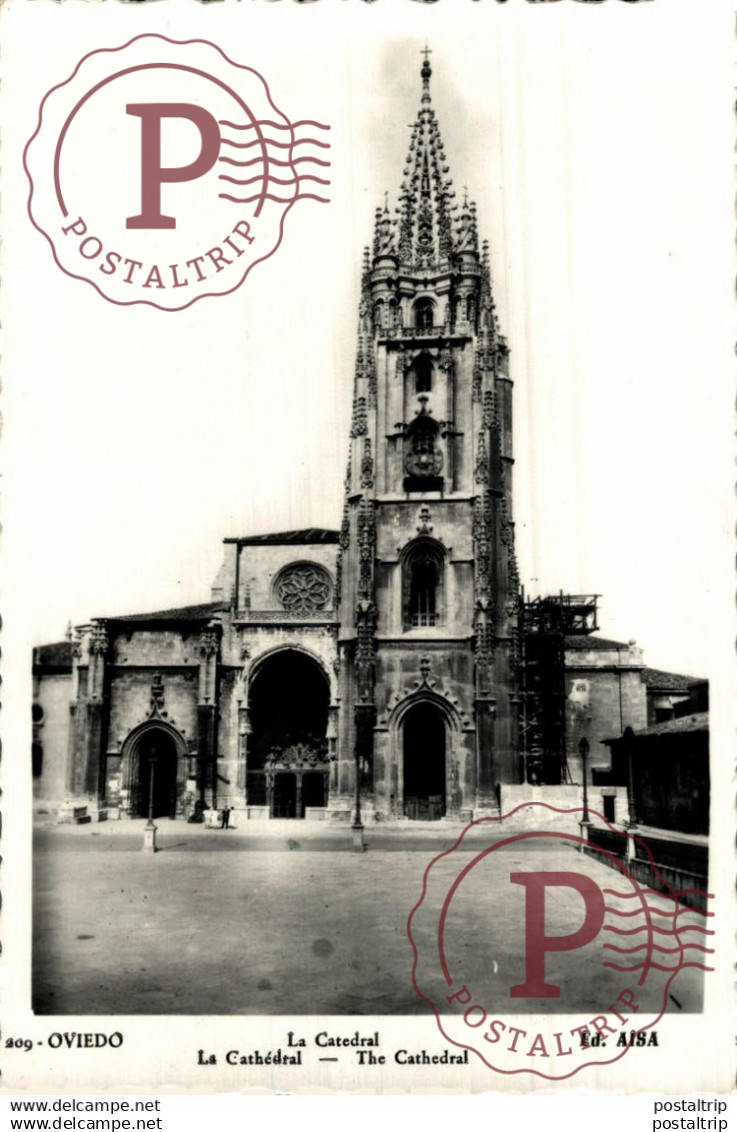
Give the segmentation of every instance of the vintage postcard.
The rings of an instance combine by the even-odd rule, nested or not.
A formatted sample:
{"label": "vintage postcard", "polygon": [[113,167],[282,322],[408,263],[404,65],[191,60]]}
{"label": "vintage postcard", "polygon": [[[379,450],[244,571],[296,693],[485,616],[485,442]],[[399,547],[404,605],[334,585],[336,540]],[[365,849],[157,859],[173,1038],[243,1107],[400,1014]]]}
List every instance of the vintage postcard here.
{"label": "vintage postcard", "polygon": [[354,0],[62,4],[9,0],[2,12],[4,437],[2,1085],[7,1092],[421,1092],[726,1094],[734,1079],[734,939],[733,214],[732,3],[661,0],[587,2]]}

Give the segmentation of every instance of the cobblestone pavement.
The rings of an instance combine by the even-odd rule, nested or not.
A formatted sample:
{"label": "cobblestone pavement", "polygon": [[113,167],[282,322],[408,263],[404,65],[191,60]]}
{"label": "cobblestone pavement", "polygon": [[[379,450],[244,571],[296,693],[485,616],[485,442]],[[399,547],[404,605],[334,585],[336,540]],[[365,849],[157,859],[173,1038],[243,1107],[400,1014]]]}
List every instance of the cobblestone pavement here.
{"label": "cobblestone pavement", "polygon": [[[422,894],[424,872],[432,859],[452,845],[459,831],[369,831],[366,853],[351,851],[351,831],[238,833],[159,821],[159,853],[142,854],[142,821],[114,826],[54,827],[37,831],[34,853],[34,1010],[50,1014],[426,1014],[429,1009],[412,984],[413,951],[407,935],[407,918]],[[446,942],[466,981],[484,990],[486,1006],[510,1011],[509,985],[524,980],[524,891],[508,879],[510,870],[578,871],[596,879],[601,888],[621,889],[617,873],[561,841],[543,851],[535,842],[521,842],[489,856],[496,862],[506,853],[502,872],[477,871],[459,890]],[[547,957],[547,974],[566,987],[565,1010],[605,1011],[623,976],[602,968],[601,944]],[[438,918],[448,886],[482,843],[439,862],[412,932],[423,959],[436,944]],[[550,889],[545,910],[548,935],[568,935],[582,926],[583,900],[570,889]],[[703,972],[683,970],[672,984],[669,1011],[699,1010]],[[552,1000],[515,1000],[513,1013],[563,1010]],[[696,912],[683,910],[678,923],[704,923]],[[662,995],[662,978],[650,988],[650,1006]]]}

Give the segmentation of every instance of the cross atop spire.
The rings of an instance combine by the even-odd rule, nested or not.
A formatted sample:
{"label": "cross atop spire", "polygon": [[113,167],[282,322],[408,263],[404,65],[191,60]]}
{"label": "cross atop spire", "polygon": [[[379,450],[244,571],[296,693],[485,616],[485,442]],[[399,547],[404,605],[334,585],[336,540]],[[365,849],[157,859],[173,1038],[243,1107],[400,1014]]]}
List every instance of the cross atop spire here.
{"label": "cross atop spire", "polygon": [[422,102],[427,103],[431,102],[430,93],[430,79],[432,74],[432,70],[429,61],[429,55],[433,52],[428,47],[426,42],[425,48],[420,52],[424,57],[424,61],[421,70],[421,75],[423,83]]}

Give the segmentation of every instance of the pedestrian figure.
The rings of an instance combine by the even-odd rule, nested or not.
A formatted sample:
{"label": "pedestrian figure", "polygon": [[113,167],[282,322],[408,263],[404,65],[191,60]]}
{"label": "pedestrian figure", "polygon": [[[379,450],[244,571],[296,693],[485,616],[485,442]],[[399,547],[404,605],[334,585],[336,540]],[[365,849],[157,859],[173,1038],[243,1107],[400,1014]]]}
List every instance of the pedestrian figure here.
{"label": "pedestrian figure", "polygon": [[221,816],[221,829],[225,829],[229,828],[229,824],[230,808],[227,806],[225,806],[222,811]]}

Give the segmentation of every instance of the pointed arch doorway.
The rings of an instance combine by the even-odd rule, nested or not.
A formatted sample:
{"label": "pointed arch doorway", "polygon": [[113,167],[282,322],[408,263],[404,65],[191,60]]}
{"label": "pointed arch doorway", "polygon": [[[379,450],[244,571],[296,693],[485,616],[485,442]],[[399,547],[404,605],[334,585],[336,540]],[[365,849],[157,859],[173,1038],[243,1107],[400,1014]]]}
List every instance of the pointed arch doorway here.
{"label": "pointed arch doorway", "polygon": [[246,779],[247,805],[266,808],[269,818],[304,819],[306,809],[326,807],[328,797],[327,727],[330,698],[330,689],[326,673],[316,658],[296,648],[285,647],[265,657],[257,666],[250,682],[249,701],[251,731]]}
{"label": "pointed arch doorway", "polygon": [[421,702],[409,709],[403,720],[402,730],[403,778],[403,811],[405,816],[413,820],[439,820],[445,816],[447,801],[447,736],[446,723],[442,713],[437,706],[428,702]]}
{"label": "pointed arch doorway", "polygon": [[176,745],[172,737],[162,728],[150,727],[140,736],[136,748],[138,766],[134,794],[134,816],[149,817],[149,801],[153,798],[152,817],[176,817],[178,756]]}

